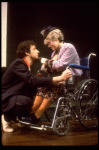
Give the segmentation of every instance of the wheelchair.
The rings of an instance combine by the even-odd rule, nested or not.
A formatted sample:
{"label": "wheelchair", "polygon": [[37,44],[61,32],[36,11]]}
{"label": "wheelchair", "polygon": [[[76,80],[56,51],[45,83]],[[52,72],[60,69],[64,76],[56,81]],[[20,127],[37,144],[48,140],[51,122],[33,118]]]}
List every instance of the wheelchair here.
{"label": "wheelchair", "polygon": [[[83,75],[81,76],[73,76],[63,83],[61,88],[58,90],[60,90],[60,94],[54,104],[51,105],[54,105],[54,113],[53,117],[48,114],[49,109],[45,111],[45,115],[47,119],[50,123],[50,125],[42,124],[40,127],[39,125],[27,124],[31,129],[36,129],[48,131],[54,130],[53,131],[60,136],[62,136],[66,135],[69,130],[70,125],[69,120],[70,122],[71,118],[75,121],[79,121],[81,125],[87,129],[96,129],[98,126],[98,81],[90,78],[90,68],[89,63],[91,55],[92,56],[96,56],[96,54],[92,53],[87,57],[83,57],[85,58],[80,59],[80,65],[73,64],[69,64],[68,68],[73,68],[82,69],[83,73]],[[23,122],[19,120],[20,124],[21,123]]]}

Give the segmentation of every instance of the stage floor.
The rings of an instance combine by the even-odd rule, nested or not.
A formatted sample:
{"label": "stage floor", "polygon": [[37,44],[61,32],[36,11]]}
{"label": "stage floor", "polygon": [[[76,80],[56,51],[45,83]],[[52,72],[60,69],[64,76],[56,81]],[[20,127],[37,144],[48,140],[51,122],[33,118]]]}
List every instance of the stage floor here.
{"label": "stage floor", "polygon": [[81,126],[79,122],[71,121],[70,122],[70,128],[68,133],[64,136],[59,136],[53,132],[47,131],[42,131],[34,129],[29,129],[25,127],[21,128],[17,127],[15,124],[11,125],[15,128],[15,132],[11,133],[4,133],[3,130],[1,134],[2,138],[2,145],[5,146],[97,146],[98,144],[98,130],[87,130]]}

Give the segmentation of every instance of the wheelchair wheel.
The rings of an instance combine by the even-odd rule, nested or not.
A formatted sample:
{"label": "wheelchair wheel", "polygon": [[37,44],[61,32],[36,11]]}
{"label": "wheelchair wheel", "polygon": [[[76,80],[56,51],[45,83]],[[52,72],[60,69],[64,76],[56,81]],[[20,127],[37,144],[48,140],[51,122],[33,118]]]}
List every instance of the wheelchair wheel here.
{"label": "wheelchair wheel", "polygon": [[53,128],[54,132],[59,135],[62,136],[66,135],[69,130],[69,124],[68,119],[67,119],[63,117],[58,117],[55,121]]}
{"label": "wheelchair wheel", "polygon": [[80,123],[86,128],[89,129],[93,129],[97,128],[98,124],[98,81],[97,81],[93,79],[87,79],[83,81],[81,87],[80,85],[79,91],[77,95],[77,110]]}

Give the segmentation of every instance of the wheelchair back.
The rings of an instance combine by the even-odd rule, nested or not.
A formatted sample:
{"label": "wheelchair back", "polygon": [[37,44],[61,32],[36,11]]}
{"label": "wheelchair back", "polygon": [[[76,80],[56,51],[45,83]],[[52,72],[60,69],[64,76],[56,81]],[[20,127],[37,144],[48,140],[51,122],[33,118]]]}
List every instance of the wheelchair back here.
{"label": "wheelchair back", "polygon": [[69,64],[70,69],[71,68],[74,68],[81,69],[83,72],[82,76],[89,77],[90,77],[90,66],[89,61],[90,63],[90,57],[92,56],[96,56],[96,54],[92,53],[91,53],[86,57],[84,57],[80,59],[80,65],[73,64]]}

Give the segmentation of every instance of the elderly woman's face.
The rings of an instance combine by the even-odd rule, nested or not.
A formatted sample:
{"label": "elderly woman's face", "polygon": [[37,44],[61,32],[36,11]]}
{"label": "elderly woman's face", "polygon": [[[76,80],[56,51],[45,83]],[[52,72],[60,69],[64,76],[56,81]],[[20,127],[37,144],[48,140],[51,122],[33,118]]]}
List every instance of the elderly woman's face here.
{"label": "elderly woman's face", "polygon": [[54,52],[54,50],[58,50],[59,48],[60,43],[58,39],[54,40],[49,40],[47,46],[48,44],[48,47],[52,49]]}

